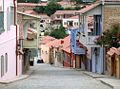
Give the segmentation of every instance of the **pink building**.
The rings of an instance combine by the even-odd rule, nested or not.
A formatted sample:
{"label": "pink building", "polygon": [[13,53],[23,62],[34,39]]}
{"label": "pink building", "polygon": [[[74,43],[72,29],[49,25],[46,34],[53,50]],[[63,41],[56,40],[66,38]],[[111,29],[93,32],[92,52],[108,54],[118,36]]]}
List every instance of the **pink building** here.
{"label": "pink building", "polygon": [[22,50],[21,52],[22,48],[19,46],[18,47],[18,42],[20,43],[19,45],[21,44],[19,41],[19,36],[18,32],[19,32],[17,28],[19,27],[16,25],[16,0],[0,0],[0,4],[1,10],[0,15],[0,19],[4,19],[0,21],[4,21],[1,23],[0,24],[0,34],[1,32],[0,37],[0,82],[7,80],[10,80],[15,78],[16,77],[20,76],[22,73]]}

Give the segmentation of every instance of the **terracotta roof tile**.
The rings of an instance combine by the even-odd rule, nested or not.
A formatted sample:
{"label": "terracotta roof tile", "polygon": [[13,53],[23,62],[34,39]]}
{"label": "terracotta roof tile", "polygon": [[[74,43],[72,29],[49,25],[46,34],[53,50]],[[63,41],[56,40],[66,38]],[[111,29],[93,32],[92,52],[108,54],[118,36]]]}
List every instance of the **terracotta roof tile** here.
{"label": "terracotta roof tile", "polygon": [[29,6],[33,7],[38,6],[46,6],[48,4],[46,3],[18,3],[18,6]]}
{"label": "terracotta roof tile", "polygon": [[50,42],[51,41],[55,40],[56,39],[50,36],[44,36],[46,37],[42,37],[40,41],[40,44],[46,44]]}
{"label": "terracotta roof tile", "polygon": [[77,16],[73,16],[67,19],[79,19],[79,18],[78,14]]}
{"label": "terracotta roof tile", "polygon": [[90,10],[99,5],[101,4],[98,2],[96,3],[95,3],[89,6],[87,6],[84,8],[78,11],[76,11],[76,14],[80,14],[81,12],[81,14],[86,12]]}
{"label": "terracotta roof tile", "polygon": [[58,10],[54,13],[55,15],[60,14],[75,14],[76,10]]}

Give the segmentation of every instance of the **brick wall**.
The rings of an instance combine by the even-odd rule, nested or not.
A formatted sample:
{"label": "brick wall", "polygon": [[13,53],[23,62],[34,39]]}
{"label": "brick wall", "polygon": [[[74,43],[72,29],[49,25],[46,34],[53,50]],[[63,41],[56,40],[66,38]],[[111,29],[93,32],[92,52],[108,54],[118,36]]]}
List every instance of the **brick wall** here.
{"label": "brick wall", "polygon": [[120,4],[119,6],[115,5],[114,6],[112,5],[110,6],[106,5],[104,6],[103,19],[103,27],[104,31],[110,28],[113,23],[119,22],[120,24]]}

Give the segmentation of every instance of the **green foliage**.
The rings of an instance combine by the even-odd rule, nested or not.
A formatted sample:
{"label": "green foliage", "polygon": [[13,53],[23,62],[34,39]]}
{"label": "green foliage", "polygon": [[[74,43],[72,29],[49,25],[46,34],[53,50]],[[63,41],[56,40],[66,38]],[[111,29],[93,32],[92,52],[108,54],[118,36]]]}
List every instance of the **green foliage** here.
{"label": "green foliage", "polygon": [[33,9],[33,10],[38,13],[44,13],[45,7],[46,6],[38,6]]}
{"label": "green foliage", "polygon": [[26,0],[27,2],[32,3],[37,3],[41,0]]}
{"label": "green foliage", "polygon": [[41,0],[17,0],[18,3],[26,3],[24,2],[33,3],[37,3]]}
{"label": "green foliage", "polygon": [[119,40],[118,36],[120,33],[120,25],[119,24],[116,24],[112,25],[111,29],[108,30],[102,33],[104,34],[98,38],[96,44],[101,45],[106,45],[110,48],[111,47],[119,47],[120,45],[119,43],[118,43],[120,39]]}
{"label": "green foliage", "polygon": [[64,27],[60,26],[58,29],[54,29],[50,34],[50,36],[51,36],[57,39],[62,39],[68,35],[66,33]]}
{"label": "green foliage", "polygon": [[61,0],[50,0],[48,1],[59,2],[63,0]]}
{"label": "green foliage", "polygon": [[49,16],[50,16],[56,12],[56,10],[63,10],[63,8],[61,7],[62,6],[56,3],[51,1],[51,3],[50,1],[46,7],[44,12]]}
{"label": "green foliage", "polygon": [[23,3],[27,1],[28,0],[17,0],[18,3]]}
{"label": "green foliage", "polygon": [[77,6],[73,9],[78,10],[82,9],[78,6]]}
{"label": "green foliage", "polygon": [[44,35],[46,36],[50,34],[49,32],[45,32]]}

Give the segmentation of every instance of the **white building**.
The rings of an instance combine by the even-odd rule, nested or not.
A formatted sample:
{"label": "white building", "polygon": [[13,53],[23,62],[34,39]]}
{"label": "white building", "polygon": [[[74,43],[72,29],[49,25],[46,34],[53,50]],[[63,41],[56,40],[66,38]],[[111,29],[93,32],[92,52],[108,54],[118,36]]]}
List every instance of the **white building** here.
{"label": "white building", "polygon": [[22,51],[20,51],[21,49],[20,45],[18,50],[18,48],[19,36],[17,32],[20,29],[17,29],[16,18],[16,2],[18,1],[14,0],[0,0],[0,21],[1,19],[0,24],[0,34],[1,32],[0,37],[0,82],[3,82],[7,80],[9,81],[10,80],[21,75],[22,73],[22,54],[21,56]]}

